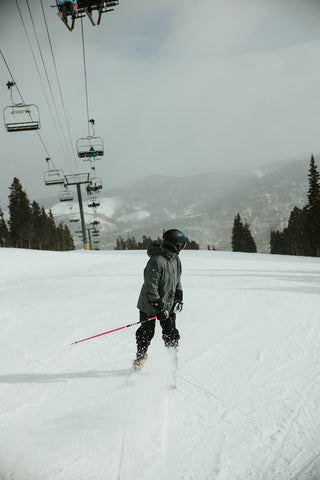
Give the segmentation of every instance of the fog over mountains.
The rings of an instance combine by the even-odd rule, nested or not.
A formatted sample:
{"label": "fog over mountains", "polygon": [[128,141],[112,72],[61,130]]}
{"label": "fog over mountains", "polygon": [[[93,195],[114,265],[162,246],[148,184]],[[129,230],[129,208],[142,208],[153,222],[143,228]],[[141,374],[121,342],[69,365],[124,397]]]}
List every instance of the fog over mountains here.
{"label": "fog over mountains", "polygon": [[[218,250],[231,250],[231,236],[233,221],[236,214],[240,213],[241,218],[248,221],[259,252],[269,252],[270,229],[283,228],[286,224],[293,206],[304,206],[307,200],[309,159],[270,165],[258,168],[228,172],[212,173],[183,177],[174,177],[166,175],[152,175],[111,190],[103,190],[100,195],[100,204],[95,213],[86,205],[87,197],[83,194],[86,221],[88,225],[96,218],[100,221],[99,249],[113,249],[117,237],[121,235],[125,239],[129,236],[141,240],[143,234],[155,238],[161,236],[163,229],[174,228],[182,229],[190,239],[197,241],[201,248],[214,247]],[[51,201],[45,201],[45,207],[51,207],[56,220],[68,224],[75,237],[77,249],[82,245],[75,231],[81,230],[80,223],[69,223],[70,214],[79,212],[77,200],[70,203]]]}

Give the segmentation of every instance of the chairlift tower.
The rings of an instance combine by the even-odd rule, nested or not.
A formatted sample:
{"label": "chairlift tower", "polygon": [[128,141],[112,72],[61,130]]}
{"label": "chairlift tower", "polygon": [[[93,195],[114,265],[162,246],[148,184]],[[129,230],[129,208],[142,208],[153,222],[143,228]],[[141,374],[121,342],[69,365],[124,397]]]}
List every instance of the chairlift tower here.
{"label": "chairlift tower", "polygon": [[83,184],[89,184],[89,173],[81,173],[75,174],[65,175],[65,185],[67,186],[76,185],[77,189],[78,200],[80,213],[81,226],[83,241],[83,250],[89,250],[89,246],[86,227],[85,223],[83,205],[82,201],[81,186]]}

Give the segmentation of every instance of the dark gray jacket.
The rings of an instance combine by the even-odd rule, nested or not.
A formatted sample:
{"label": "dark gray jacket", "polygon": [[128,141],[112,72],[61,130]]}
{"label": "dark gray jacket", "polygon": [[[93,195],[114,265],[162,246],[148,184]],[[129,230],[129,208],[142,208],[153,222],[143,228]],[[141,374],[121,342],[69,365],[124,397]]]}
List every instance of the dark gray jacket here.
{"label": "dark gray jacket", "polygon": [[179,255],[173,252],[168,250],[161,245],[153,243],[148,246],[147,254],[150,258],[144,270],[144,281],[137,304],[138,309],[149,315],[156,315],[157,309],[150,304],[161,298],[165,309],[170,311],[173,307],[177,289],[182,292],[182,288],[180,279],[182,270]]}

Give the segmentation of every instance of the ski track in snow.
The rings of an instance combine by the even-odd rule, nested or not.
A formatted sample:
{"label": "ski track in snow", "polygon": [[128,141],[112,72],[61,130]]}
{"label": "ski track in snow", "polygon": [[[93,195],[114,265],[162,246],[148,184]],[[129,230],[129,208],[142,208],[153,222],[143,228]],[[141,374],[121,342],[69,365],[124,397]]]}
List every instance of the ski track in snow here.
{"label": "ski track in snow", "polygon": [[135,351],[134,328],[70,347],[72,341],[135,321],[138,317],[135,306],[147,257],[144,252],[35,252],[23,250],[0,249],[0,260],[3,274],[0,280],[1,315],[0,362],[0,480],[7,480],[236,480],[320,480],[320,425],[319,406],[320,386],[319,359],[320,263],[318,259],[209,252],[182,252],[185,307],[177,321],[181,335],[177,389],[168,389],[172,378],[172,366],[163,345],[159,325],[150,348],[148,361],[141,372],[129,374]]}

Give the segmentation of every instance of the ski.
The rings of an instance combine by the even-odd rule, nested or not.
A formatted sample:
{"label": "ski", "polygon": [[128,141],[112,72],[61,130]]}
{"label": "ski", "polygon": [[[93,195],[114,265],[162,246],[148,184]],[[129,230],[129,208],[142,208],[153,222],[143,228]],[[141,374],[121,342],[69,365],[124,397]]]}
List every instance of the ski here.
{"label": "ski", "polygon": [[64,19],[65,18],[63,18],[61,13],[58,13],[58,16],[68,29],[70,31],[72,31],[72,29]]}
{"label": "ski", "polygon": [[98,16],[97,25],[100,25],[101,17],[103,12],[104,2],[101,2],[100,8],[99,9]]}
{"label": "ski", "polygon": [[73,16],[72,15],[71,26],[71,31],[74,29],[75,19],[77,17]]}
{"label": "ski", "polygon": [[88,10],[86,7],[85,10],[84,10],[86,14],[91,22],[94,27],[95,25],[95,23],[92,17],[92,15]]}

